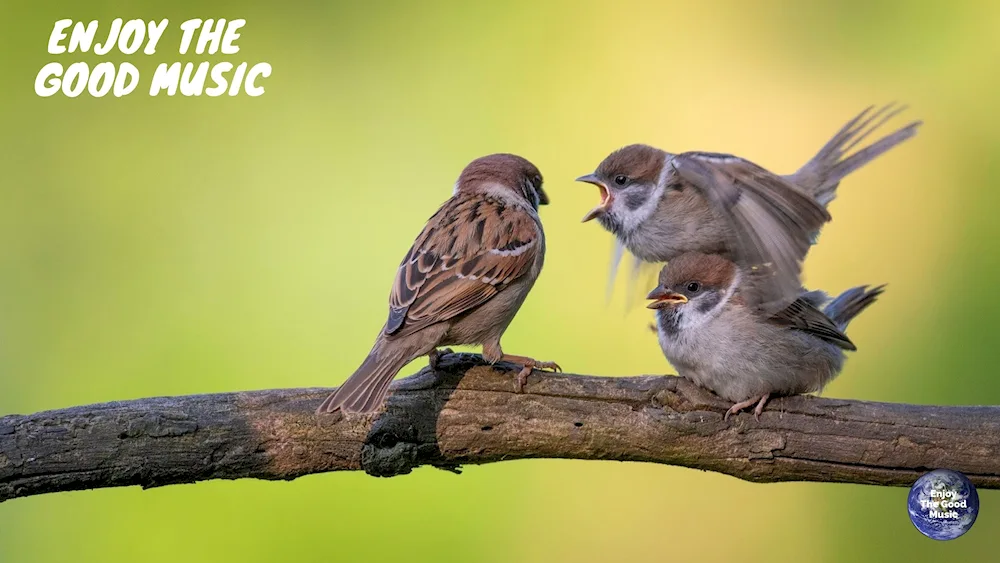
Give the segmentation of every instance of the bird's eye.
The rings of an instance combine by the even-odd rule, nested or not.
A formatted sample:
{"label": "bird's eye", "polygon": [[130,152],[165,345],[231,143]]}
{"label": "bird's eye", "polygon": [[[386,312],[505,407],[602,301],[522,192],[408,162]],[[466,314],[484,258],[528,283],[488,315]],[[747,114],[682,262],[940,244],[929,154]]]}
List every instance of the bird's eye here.
{"label": "bird's eye", "polygon": [[624,175],[619,175],[615,176],[614,181],[617,185],[622,186],[623,186],[628,182],[628,178]]}
{"label": "bird's eye", "polygon": [[539,175],[535,175],[533,178],[533,183],[536,188],[541,186],[542,184],[542,179]]}
{"label": "bird's eye", "polygon": [[701,284],[697,282],[689,282],[686,287],[687,291],[690,293],[695,293],[699,292],[701,288]]}

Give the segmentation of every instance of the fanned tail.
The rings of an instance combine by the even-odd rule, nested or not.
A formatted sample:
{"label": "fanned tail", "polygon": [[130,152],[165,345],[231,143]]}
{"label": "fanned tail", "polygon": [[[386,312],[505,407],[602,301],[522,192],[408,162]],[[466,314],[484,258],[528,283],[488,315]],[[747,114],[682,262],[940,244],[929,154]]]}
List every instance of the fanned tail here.
{"label": "fanned tail", "polygon": [[878,296],[882,294],[886,286],[883,284],[870,289],[869,286],[859,286],[846,290],[832,301],[825,307],[824,312],[837,326],[843,333],[851,321],[866,308],[876,301]]}
{"label": "fanned tail", "polygon": [[906,109],[906,106],[897,106],[893,103],[876,110],[874,106],[870,106],[846,124],[821,148],[819,152],[795,173],[784,178],[813,195],[822,205],[826,206],[835,198],[838,185],[842,179],[904,141],[914,136],[922,121],[915,121],[848,156],[848,153],[888,121]]}

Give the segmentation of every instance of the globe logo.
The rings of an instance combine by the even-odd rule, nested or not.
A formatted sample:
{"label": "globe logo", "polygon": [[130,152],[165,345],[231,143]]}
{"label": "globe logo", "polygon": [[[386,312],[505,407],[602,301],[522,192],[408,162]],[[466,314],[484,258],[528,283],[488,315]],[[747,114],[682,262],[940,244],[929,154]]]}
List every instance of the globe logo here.
{"label": "globe logo", "polygon": [[963,474],[945,469],[938,469],[921,476],[913,485],[908,496],[908,510],[911,521],[922,534],[935,540],[952,540],[964,534],[974,525],[979,509],[979,501],[978,494],[974,486]]}

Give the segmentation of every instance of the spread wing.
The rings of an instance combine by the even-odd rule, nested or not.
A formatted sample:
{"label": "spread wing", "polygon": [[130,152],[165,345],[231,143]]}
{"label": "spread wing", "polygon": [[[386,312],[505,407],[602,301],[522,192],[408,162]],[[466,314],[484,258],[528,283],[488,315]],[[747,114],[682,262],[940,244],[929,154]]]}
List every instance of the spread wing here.
{"label": "spread wing", "polygon": [[771,320],[779,324],[808,333],[846,350],[853,351],[857,349],[852,341],[837,327],[835,322],[812,304],[805,298],[799,298],[792,302],[789,306],[772,316]]}
{"label": "spread wing", "polygon": [[542,252],[541,229],[535,219],[525,211],[486,197],[466,194],[459,198],[453,198],[444,204],[429,221],[401,263],[390,296],[390,309],[385,334],[400,336],[412,333],[432,324],[450,319],[483,304],[515,280],[531,271],[538,253]]}
{"label": "spread wing", "polygon": [[747,295],[748,304],[770,314],[779,311],[796,299],[801,290],[801,262],[809,248],[811,233],[818,230],[830,217],[826,210],[814,199],[786,180],[746,160],[730,155],[695,152],[678,154],[671,162],[681,182],[698,190],[710,203],[715,213],[729,224],[734,235],[730,248],[737,263],[755,274],[754,290]]}

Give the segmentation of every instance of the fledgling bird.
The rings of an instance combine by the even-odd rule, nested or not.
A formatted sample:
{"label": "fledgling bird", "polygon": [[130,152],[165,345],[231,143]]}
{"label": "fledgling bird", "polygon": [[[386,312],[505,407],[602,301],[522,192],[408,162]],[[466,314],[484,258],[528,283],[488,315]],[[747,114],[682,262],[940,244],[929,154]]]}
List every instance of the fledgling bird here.
{"label": "fledgling bird", "polygon": [[845,358],[844,351],[857,349],[844,332],[850,321],[875,301],[885,287],[860,286],[848,290],[825,305],[829,298],[821,291],[803,292],[786,308],[771,316],[748,306],[746,295],[759,280],[758,271],[745,271],[723,256],[689,252],[675,258],[660,271],[659,284],[647,297],[653,301],[646,306],[656,310],[656,324],[659,342],[666,357],[680,375],[734,403],[724,418],[755,404],[754,416],[759,417],[769,397],[819,391],[841,371]]}
{"label": "fledgling bird", "polygon": [[839,182],[846,176],[917,133],[918,120],[847,156],[850,151],[905,107],[895,108],[891,105],[874,111],[872,106],[851,120],[794,174],[781,176],[734,155],[700,152],[670,153],[642,144],[627,146],[609,155],[594,172],[576,179],[598,186],[602,201],[583,218],[585,222],[596,218],[601,225],[616,236],[619,247],[623,246],[644,262],[666,262],[686,252],[722,254],[743,267],[755,266],[771,271],[770,281],[759,284],[757,295],[749,296],[759,308],[774,313],[796,299],[800,290],[801,263],[820,227],[831,218],[825,207],[834,199]]}
{"label": "fledgling bird", "polygon": [[516,390],[520,391],[532,368],[560,370],[558,364],[503,353],[499,340],[529,293],[541,270],[545,252],[545,240],[537,208],[549,202],[539,170],[525,158],[510,154],[495,154],[474,160],[461,172],[452,195],[429,220],[400,264],[390,295],[388,318],[367,357],[349,379],[323,401],[316,412],[374,412],[384,403],[390,382],[405,364],[425,354],[436,364],[437,348],[454,345],[483,345],[483,357],[492,364],[503,360],[524,366],[517,378]]}

